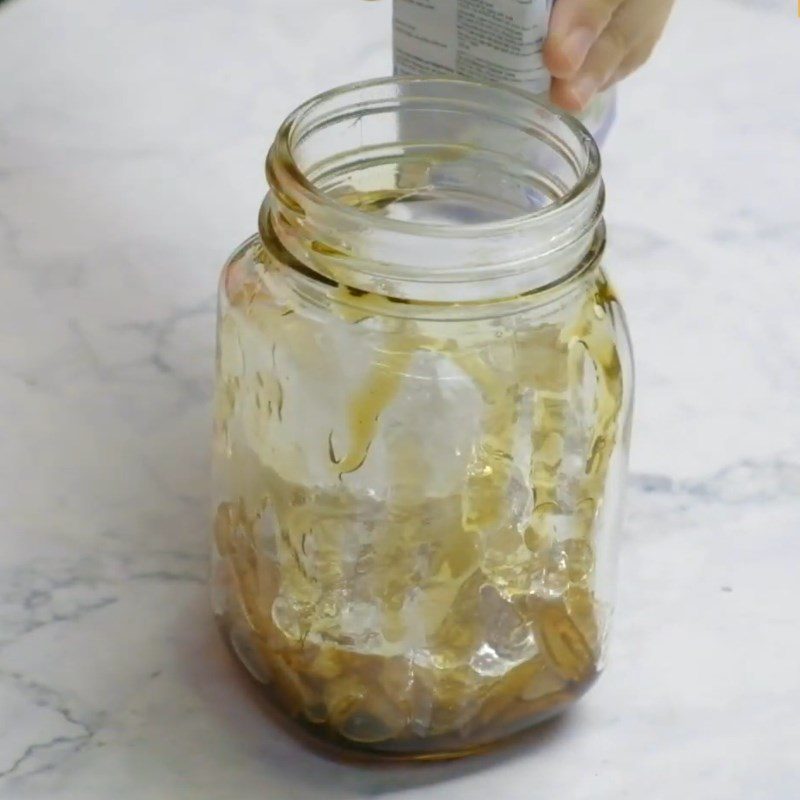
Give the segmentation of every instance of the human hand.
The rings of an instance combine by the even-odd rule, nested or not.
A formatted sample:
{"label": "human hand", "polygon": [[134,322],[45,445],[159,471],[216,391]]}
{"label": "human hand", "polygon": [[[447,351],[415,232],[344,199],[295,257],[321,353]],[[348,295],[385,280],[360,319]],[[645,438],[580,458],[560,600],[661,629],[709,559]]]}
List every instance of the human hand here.
{"label": "human hand", "polygon": [[569,111],[579,111],[586,106],[595,94],[625,77],[645,63],[660,38],[670,13],[674,0],[556,0],[552,13],[549,32],[544,48],[545,63],[552,76],[551,98],[554,103]]}

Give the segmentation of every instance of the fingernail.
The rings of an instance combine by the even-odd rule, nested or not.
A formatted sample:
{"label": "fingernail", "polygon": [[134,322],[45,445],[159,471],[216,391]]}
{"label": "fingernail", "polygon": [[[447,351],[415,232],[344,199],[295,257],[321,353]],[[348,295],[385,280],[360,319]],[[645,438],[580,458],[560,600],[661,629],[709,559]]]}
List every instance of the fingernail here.
{"label": "fingernail", "polygon": [[580,104],[581,108],[585,107],[595,94],[598,88],[598,81],[591,75],[585,75],[580,77],[570,84],[570,91],[576,102]]}
{"label": "fingernail", "polygon": [[569,33],[564,40],[562,47],[562,51],[565,58],[574,70],[578,70],[583,63],[588,53],[596,38],[594,32],[588,28],[579,28]]}

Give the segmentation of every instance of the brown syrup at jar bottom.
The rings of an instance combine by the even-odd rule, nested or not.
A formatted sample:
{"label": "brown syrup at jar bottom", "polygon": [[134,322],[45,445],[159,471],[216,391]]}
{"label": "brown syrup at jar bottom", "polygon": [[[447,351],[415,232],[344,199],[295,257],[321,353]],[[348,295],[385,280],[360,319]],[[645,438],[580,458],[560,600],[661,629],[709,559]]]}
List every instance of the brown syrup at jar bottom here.
{"label": "brown syrup at jar bottom", "polygon": [[[601,673],[595,671],[581,682],[572,684],[534,701],[521,701],[511,692],[502,715],[470,736],[456,733],[437,735],[409,735],[369,742],[350,739],[331,725],[313,721],[304,715],[290,699],[291,695],[278,682],[264,680],[263,667],[255,667],[252,661],[233,641],[234,626],[225,618],[217,619],[223,639],[242,672],[260,694],[261,706],[269,719],[295,740],[324,756],[345,763],[359,763],[436,762],[454,760],[489,752],[524,741],[527,736],[535,735],[535,729],[563,712],[591,688]],[[360,719],[354,718],[353,723],[364,731],[381,729],[380,722],[368,717]]]}

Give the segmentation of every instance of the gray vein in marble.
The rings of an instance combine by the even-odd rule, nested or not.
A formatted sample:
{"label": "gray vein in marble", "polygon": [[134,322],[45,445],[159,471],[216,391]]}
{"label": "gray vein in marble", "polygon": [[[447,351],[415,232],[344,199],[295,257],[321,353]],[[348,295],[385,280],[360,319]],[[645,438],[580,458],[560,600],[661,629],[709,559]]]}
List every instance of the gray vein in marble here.
{"label": "gray vein in marble", "polygon": [[136,581],[205,584],[207,570],[205,553],[196,554],[169,551],[160,553],[107,556],[77,555],[75,560],[38,559],[0,570],[0,649],[45,626],[68,622],[74,623],[93,613],[107,608],[117,602],[117,589]]}
{"label": "gray vein in marble", "polygon": [[0,680],[9,682],[36,706],[50,710],[59,715],[68,726],[77,728],[77,732],[72,736],[59,735],[45,741],[31,743],[24,750],[9,766],[0,770],[0,780],[14,778],[22,771],[28,777],[53,769],[66,758],[79,752],[90,743],[102,721],[102,713],[83,719],[76,714],[62,694],[47,686],[31,680],[21,673],[0,671]]}
{"label": "gray vein in marble", "polygon": [[163,319],[126,322],[111,327],[119,331],[133,331],[143,336],[150,343],[151,351],[146,360],[158,373],[175,381],[185,396],[205,398],[208,394],[208,383],[195,380],[182,374],[182,365],[171,362],[166,353],[177,326],[181,323],[196,317],[208,317],[211,324],[216,304],[214,298],[208,298],[192,306],[175,309]]}
{"label": "gray vein in marble", "polygon": [[781,499],[800,500],[800,465],[779,456],[772,460],[760,462],[747,459],[725,466],[705,479],[677,480],[666,475],[640,473],[631,475],[629,481],[631,486],[646,494],[665,494],[675,496],[683,495],[709,502],[729,504],[763,503]]}

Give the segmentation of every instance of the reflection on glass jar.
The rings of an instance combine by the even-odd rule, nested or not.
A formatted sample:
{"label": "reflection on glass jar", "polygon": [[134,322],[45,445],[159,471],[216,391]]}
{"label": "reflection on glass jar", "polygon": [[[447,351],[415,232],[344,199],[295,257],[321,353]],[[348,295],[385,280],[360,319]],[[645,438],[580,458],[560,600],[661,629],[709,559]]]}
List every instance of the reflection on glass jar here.
{"label": "reflection on glass jar", "polygon": [[579,123],[511,90],[439,79],[395,79],[352,86],[318,97],[294,112],[280,130],[266,163],[270,192],[260,212],[259,235],[246,242],[225,266],[221,280],[215,417],[215,518],[213,584],[215,611],[235,651],[277,706],[325,741],[392,758],[439,758],[476,751],[551,715],[572,702],[594,682],[601,667],[612,598],[614,554],[627,453],[632,392],[630,352],[621,308],[599,264],[604,247],[603,192],[596,146]]}

